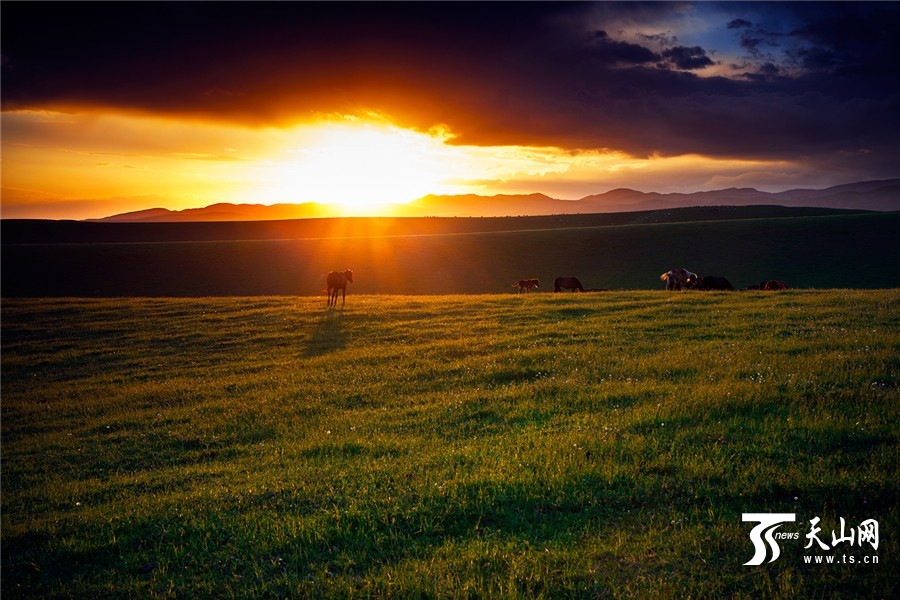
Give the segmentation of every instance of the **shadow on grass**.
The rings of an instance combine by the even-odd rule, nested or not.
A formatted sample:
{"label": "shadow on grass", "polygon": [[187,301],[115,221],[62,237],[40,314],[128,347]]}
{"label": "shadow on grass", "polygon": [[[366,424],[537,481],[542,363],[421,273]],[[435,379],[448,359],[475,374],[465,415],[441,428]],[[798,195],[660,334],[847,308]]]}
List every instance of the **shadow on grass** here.
{"label": "shadow on grass", "polygon": [[305,357],[314,357],[323,355],[343,349],[346,345],[346,333],[342,330],[344,315],[341,309],[330,309],[320,317],[306,345],[304,353]]}

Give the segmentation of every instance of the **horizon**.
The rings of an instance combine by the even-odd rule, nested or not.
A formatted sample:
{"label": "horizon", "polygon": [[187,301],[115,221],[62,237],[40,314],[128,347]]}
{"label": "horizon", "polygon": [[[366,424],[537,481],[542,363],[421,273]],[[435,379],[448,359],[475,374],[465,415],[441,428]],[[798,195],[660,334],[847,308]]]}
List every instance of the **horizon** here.
{"label": "horizon", "polygon": [[[72,4],[51,5],[56,17],[40,35],[26,25],[46,13],[45,4],[7,3],[2,6],[2,218],[95,219],[158,207],[176,211],[218,204],[320,204],[347,215],[381,213],[428,196],[543,195],[566,202],[625,188],[651,195],[749,188],[770,193],[900,178],[899,79],[895,62],[900,6],[889,3],[464,3],[278,3]],[[156,42],[164,34],[171,43],[161,49]]]}
{"label": "horizon", "polygon": [[[337,204],[312,202],[294,203],[213,202],[207,205],[179,209],[151,206],[121,213],[78,219],[35,218],[0,215],[0,221],[29,220],[99,222],[203,222],[272,221],[327,218],[466,218],[492,217],[499,218],[562,216],[623,213],[652,213],[662,211],[690,209],[740,208],[774,206],[784,208],[809,208],[889,212],[900,210],[900,202],[893,188],[900,184],[899,178],[840,184],[826,188],[794,188],[777,192],[765,192],[752,187],[732,188],[695,192],[650,192],[628,188],[618,188],[578,198],[555,198],[542,193],[480,195],[471,193],[451,195],[426,195],[404,203],[384,203],[358,209]],[[453,201],[471,199],[500,202],[484,204],[472,213],[470,204],[455,205]],[[220,207],[224,208],[260,210],[264,212],[223,213],[210,210]],[[627,200],[614,204],[602,203],[603,197],[621,198],[617,192],[628,192]],[[827,192],[850,193],[850,199],[829,195],[820,195]],[[757,194],[751,198],[727,195],[732,193]],[[562,210],[561,204],[571,204],[574,211]],[[680,201],[671,204],[671,196],[678,196]],[[198,213],[200,218],[186,218],[193,213]],[[282,211],[278,213],[265,213],[266,209]],[[156,213],[163,219],[153,218]]]}
{"label": "horizon", "polygon": [[[217,207],[285,208],[289,207],[308,208],[319,211],[315,215],[296,217],[301,218],[382,217],[455,217],[504,216],[508,217],[523,216],[545,216],[553,214],[592,214],[583,212],[567,213],[541,212],[501,215],[484,210],[478,214],[413,214],[403,211],[402,207],[410,208],[418,202],[432,199],[446,202],[471,197],[488,200],[500,198],[511,201],[539,196],[549,201],[568,203],[575,205],[593,198],[617,192],[630,192],[644,196],[657,196],[665,197],[675,195],[690,197],[700,194],[722,192],[754,192],[769,193],[750,187],[745,187],[697,192],[675,192],[665,193],[637,190],[630,188],[618,188],[578,198],[555,198],[539,192],[512,195],[500,194],[486,196],[475,194],[439,195],[429,194],[405,203],[388,203],[374,206],[371,211],[349,209],[336,204],[310,202],[302,203],[278,203],[274,204],[218,202],[208,205],[177,210],[160,207],[150,207],[98,218],[80,219],[84,221],[102,221],[133,214],[165,211],[169,214],[182,214],[194,211],[202,211]],[[696,204],[686,202],[664,208],[646,208],[637,203],[633,207],[614,205],[607,212],[651,212],[662,210],[693,208],[710,208],[716,206],[745,206],[762,205],[789,206],[785,204],[758,203],[750,204]],[[900,182],[892,179],[850,183],[824,188],[794,188],[773,193],[812,191],[819,192],[861,184]],[[813,202],[796,206],[828,208],[823,205],[819,206]],[[900,209],[900,202],[897,202],[890,210]],[[860,210],[881,210],[861,206]],[[443,209],[452,209],[452,205],[444,204]],[[431,207],[439,211],[443,207]]]}

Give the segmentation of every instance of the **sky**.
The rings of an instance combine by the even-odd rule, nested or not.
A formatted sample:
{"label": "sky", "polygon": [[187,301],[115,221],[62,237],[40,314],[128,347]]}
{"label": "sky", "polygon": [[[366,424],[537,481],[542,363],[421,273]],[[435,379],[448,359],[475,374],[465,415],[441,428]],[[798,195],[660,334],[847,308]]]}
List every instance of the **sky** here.
{"label": "sky", "polygon": [[398,2],[198,2],[5,2],[0,3],[2,218],[90,218],[155,207],[180,209],[222,202],[330,202],[352,214],[376,213],[387,202],[406,202],[427,194],[500,194],[540,192],[556,198],[575,199],[621,187],[658,192],[689,192],[745,186],[770,191],[900,177],[900,2],[812,2]]}

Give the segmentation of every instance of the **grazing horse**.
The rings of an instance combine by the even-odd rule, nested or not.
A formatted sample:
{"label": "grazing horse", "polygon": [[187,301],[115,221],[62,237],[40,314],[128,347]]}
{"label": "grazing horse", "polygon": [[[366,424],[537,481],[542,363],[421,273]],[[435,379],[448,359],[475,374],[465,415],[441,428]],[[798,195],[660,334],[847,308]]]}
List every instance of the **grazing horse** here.
{"label": "grazing horse", "polygon": [[584,293],[584,289],[580,281],[575,277],[557,277],[554,281],[554,292],[559,292],[563,289],[570,289],[574,291],[577,290]]}
{"label": "grazing horse", "polygon": [[529,279],[524,279],[512,284],[512,287],[517,287],[521,293],[523,291],[527,292],[539,287],[539,280],[536,278],[531,278]]}
{"label": "grazing horse", "polygon": [[687,289],[695,286],[699,278],[699,275],[682,268],[677,269],[673,269],[661,275],[660,279],[666,282],[666,289],[670,291]]}
{"label": "grazing horse", "polygon": [[695,287],[700,290],[714,290],[733,291],[734,289],[730,282],[725,277],[711,276],[704,276],[699,278],[699,279]]}
{"label": "grazing horse", "polygon": [[343,293],[342,300],[344,305],[346,300],[346,285],[353,282],[353,274],[352,270],[348,269],[342,272],[332,271],[327,276],[327,292],[329,296],[327,306],[336,306],[337,294],[340,289]]}

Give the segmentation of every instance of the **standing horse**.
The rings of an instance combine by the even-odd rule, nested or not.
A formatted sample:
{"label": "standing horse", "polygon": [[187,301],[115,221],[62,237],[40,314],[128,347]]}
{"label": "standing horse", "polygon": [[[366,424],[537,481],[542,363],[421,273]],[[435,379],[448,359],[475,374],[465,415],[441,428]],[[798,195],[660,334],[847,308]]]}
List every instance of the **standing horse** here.
{"label": "standing horse", "polygon": [[554,281],[554,292],[559,292],[563,289],[569,289],[584,292],[584,289],[580,281],[575,277],[557,277]]}
{"label": "standing horse", "polygon": [[346,285],[353,282],[353,274],[352,270],[348,269],[342,272],[332,271],[327,276],[327,293],[329,294],[327,307],[336,306],[337,295],[339,290],[343,291],[342,302],[342,307],[346,300]]}

